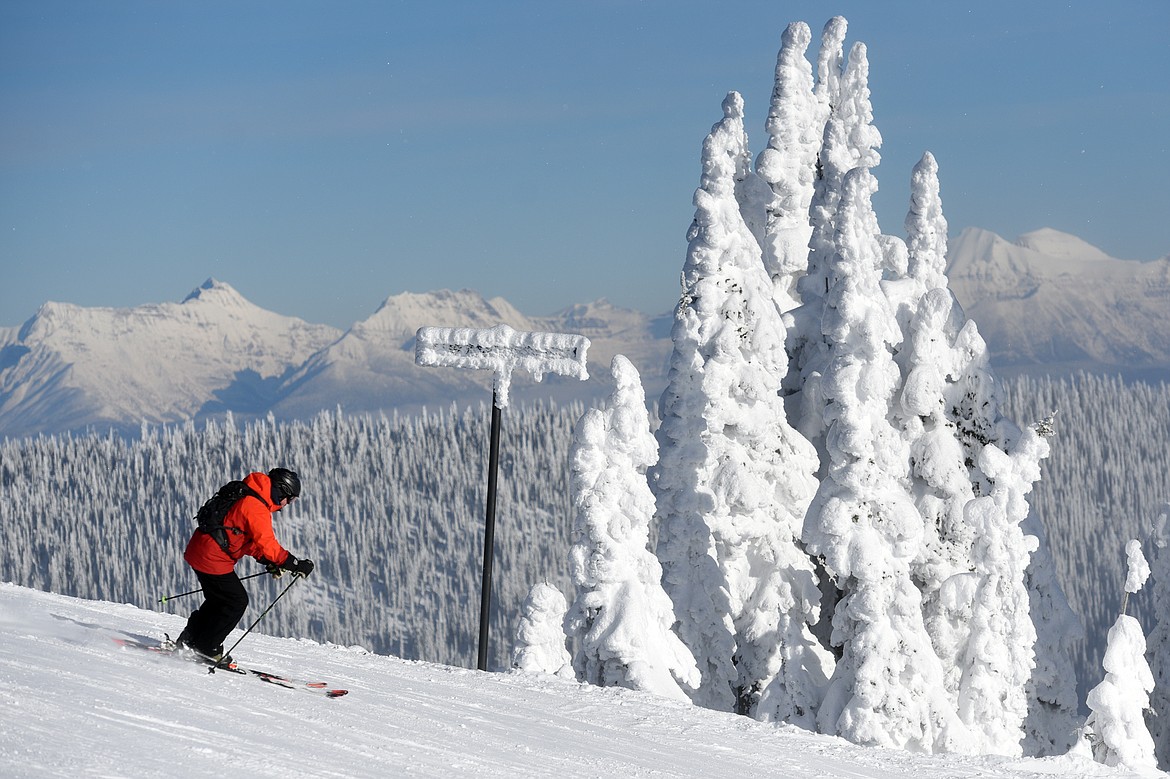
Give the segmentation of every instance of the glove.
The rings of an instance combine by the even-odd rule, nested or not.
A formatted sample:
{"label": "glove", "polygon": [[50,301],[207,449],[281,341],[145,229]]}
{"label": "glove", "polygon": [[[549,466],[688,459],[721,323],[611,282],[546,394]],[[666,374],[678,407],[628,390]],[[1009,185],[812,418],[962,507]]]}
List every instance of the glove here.
{"label": "glove", "polygon": [[283,567],[291,572],[296,576],[305,577],[309,575],[313,571],[315,566],[312,560],[304,559],[298,559],[290,554],[288,560],[284,563]]}
{"label": "glove", "polygon": [[273,563],[267,563],[265,566],[266,571],[274,578],[281,578],[284,572],[282,568]]}

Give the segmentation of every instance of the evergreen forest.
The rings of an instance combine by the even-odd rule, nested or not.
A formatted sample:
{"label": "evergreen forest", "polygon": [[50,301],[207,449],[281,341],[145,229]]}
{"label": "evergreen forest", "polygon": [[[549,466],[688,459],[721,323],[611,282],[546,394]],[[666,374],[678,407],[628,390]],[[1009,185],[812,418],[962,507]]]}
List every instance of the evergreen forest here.
{"label": "evergreen forest", "polygon": [[[94,433],[7,440],[0,444],[0,520],[7,541],[0,549],[0,580],[62,594],[138,605],[184,616],[198,604],[197,595],[159,603],[160,598],[198,586],[181,557],[199,507],[223,482],[281,465],[299,471],[306,486],[301,500],[274,518],[277,536],[295,555],[313,558],[319,567],[256,628],[264,633],[303,637],[416,659],[474,668],[477,643],[490,410],[484,406],[408,415],[348,415],[339,410],[323,412],[310,421],[213,422],[144,428],[136,438]],[[1007,415],[1023,421],[1056,413],[1052,453],[1030,498],[1033,515],[1043,523],[1062,586],[1086,630],[1074,649],[1081,691],[1099,682],[1106,633],[1122,606],[1126,541],[1147,538],[1150,523],[1170,497],[1166,444],[1170,439],[1170,387],[1081,374],[1063,379],[1021,377],[1000,381]],[[522,603],[532,585],[548,581],[572,598],[568,559],[572,521],[568,466],[573,427],[586,409],[580,404],[549,404],[514,406],[504,413],[496,532],[490,665],[507,668]],[[249,623],[289,581],[260,577],[247,583],[252,594]],[[1154,630],[1150,588],[1130,600],[1129,610]],[[160,622],[160,632],[182,627],[176,619]],[[245,561],[240,575],[263,570]]]}

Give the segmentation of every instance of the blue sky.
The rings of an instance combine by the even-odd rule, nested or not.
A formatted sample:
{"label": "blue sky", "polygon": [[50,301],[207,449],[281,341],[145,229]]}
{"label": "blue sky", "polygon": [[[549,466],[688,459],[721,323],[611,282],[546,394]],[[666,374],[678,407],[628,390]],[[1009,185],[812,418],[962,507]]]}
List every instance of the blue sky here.
{"label": "blue sky", "polygon": [[0,16],[0,326],[20,325],[47,299],[104,307],[179,300],[210,275],[232,284],[256,305],[342,328],[367,317],[392,293],[466,287],[507,299],[527,314],[543,314],[598,298],[658,314],[676,302],[702,142],[732,88],[744,94],[753,153],[760,150],[780,35],[791,20],[808,21],[816,40],[830,15],[846,15],[850,37],[868,44],[875,122],[884,136],[876,206],[884,233],[902,234],[911,167],[926,149],[938,158],[945,212],[953,232],[979,226],[1009,238],[1045,226],[1076,234],[1116,257],[1150,260],[1170,253],[1170,46],[1170,4],[1162,0],[1091,2],[771,2],[681,0],[320,2],[4,0]]}

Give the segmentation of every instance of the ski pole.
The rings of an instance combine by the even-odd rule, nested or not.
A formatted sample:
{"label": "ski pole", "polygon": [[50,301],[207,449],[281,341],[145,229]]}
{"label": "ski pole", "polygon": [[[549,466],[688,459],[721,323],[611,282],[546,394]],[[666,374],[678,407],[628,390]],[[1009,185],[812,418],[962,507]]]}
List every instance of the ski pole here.
{"label": "ski pole", "polygon": [[[164,596],[159,599],[158,603],[163,604],[170,600],[202,592],[202,588],[197,589],[186,592],[180,594]],[[239,578],[241,581],[253,578],[267,574],[267,571],[257,573]]]}
{"label": "ski pole", "polygon": [[[289,584],[257,618],[247,629],[244,633],[222,656],[229,657],[231,653],[242,641],[271,610],[276,604],[300,579],[305,577],[298,574],[294,574],[293,579]],[[214,673],[217,667],[221,667],[222,659],[209,669],[209,673]]]}

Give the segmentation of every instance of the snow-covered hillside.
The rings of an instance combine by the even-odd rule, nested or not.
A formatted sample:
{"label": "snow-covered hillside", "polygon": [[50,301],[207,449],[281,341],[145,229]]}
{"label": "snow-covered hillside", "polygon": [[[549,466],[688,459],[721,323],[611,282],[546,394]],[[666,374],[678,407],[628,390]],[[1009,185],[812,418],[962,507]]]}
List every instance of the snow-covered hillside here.
{"label": "snow-covered hillside", "polygon": [[330,699],[223,672],[212,675],[196,664],[117,645],[114,639],[153,640],[181,628],[182,619],[117,604],[77,600],[2,583],[0,595],[0,775],[14,778],[60,776],[306,776],[653,777],[752,776],[959,779],[965,777],[1113,777],[1164,776],[1158,772],[1135,773],[1072,757],[1033,759],[915,755],[895,750],[859,748],[844,741],[616,688],[599,688],[542,675],[486,673],[374,655],[360,649],[252,634],[234,654],[254,667],[291,676],[310,676],[350,690],[346,697]]}

